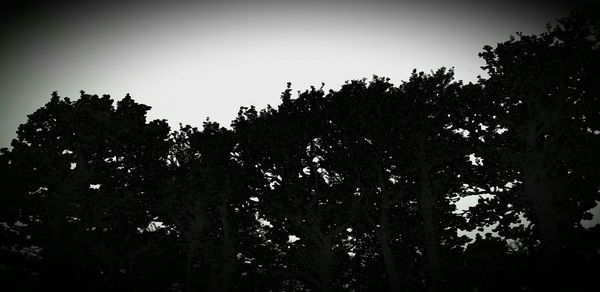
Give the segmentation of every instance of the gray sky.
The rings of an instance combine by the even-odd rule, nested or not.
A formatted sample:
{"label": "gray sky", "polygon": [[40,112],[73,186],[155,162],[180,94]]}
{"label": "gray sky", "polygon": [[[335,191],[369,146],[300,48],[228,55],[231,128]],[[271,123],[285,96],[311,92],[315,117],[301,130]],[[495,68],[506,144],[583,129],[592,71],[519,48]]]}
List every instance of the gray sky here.
{"label": "gray sky", "polygon": [[149,118],[167,119],[174,130],[181,123],[199,126],[207,116],[227,127],[241,106],[253,104],[260,108],[269,104],[276,105],[287,81],[292,81],[294,90],[302,90],[325,81],[327,88],[338,89],[344,81],[376,75],[390,77],[395,84],[407,79],[413,68],[427,72],[443,66],[455,68],[457,79],[472,80],[483,73],[479,68],[482,64],[477,54],[485,44],[494,44],[507,40],[513,32],[539,33],[545,30],[545,24],[567,14],[570,8],[563,4],[545,1],[454,1],[284,1],[119,1],[127,3],[100,1],[83,1],[37,4],[31,1],[1,1],[0,56],[0,147],[8,147],[18,125],[26,121],[26,115],[47,103],[53,90],[63,96],[77,98],[81,89],[93,94],[109,94],[115,99],[120,99],[129,92],[136,101],[152,106]]}
{"label": "gray sky", "polygon": [[[427,72],[443,66],[455,68],[456,78],[471,82],[484,73],[479,67],[484,64],[477,55],[484,45],[505,41],[518,30],[528,34],[544,32],[546,24],[566,15],[573,7],[586,5],[553,1],[468,1],[415,0],[407,1],[357,1],[327,0],[289,1],[284,0],[236,1],[85,1],[45,1],[41,4],[26,0],[14,1],[0,0],[0,147],[8,147],[19,124],[26,122],[26,116],[45,104],[54,90],[62,96],[78,98],[80,89],[92,94],[110,94],[116,101],[129,92],[135,100],[152,107],[149,119],[167,119],[174,130],[179,123],[200,126],[207,116],[225,126],[234,119],[240,106],[253,104],[260,108],[279,104],[280,94],[289,80],[297,91],[326,82],[326,88],[339,89],[344,81],[376,75],[390,77],[395,84],[407,79],[413,68]],[[475,204],[476,197],[463,199],[463,206]],[[593,213],[600,214],[598,206]]]}

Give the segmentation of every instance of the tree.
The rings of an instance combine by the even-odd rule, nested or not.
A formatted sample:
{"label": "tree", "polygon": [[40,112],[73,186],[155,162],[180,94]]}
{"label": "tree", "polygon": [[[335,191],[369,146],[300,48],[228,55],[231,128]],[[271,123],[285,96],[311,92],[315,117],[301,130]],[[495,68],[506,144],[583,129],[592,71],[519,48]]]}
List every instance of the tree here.
{"label": "tree", "polygon": [[423,224],[422,229],[426,260],[427,290],[432,291],[443,291],[443,282],[447,279],[444,249],[455,248],[463,243],[456,235],[456,218],[452,213],[455,207],[449,203],[457,194],[462,192],[465,179],[472,171],[467,157],[471,150],[470,144],[460,134],[460,104],[466,101],[460,96],[462,83],[453,81],[453,72],[442,68],[431,75],[413,72],[411,78],[400,87],[403,98],[403,105],[407,107],[403,130],[404,142],[410,154],[408,163],[405,167],[407,174],[413,182]]}
{"label": "tree", "polygon": [[[268,240],[274,243],[285,259],[282,269],[288,276],[303,283],[306,288],[327,291],[334,289],[341,289],[343,285],[340,262],[349,256],[343,241],[357,211],[360,199],[353,196],[353,190],[347,189],[333,170],[323,167],[330,156],[327,144],[324,143],[324,137],[327,133],[327,123],[320,118],[327,102],[322,91],[314,88],[299,95],[297,99],[291,99],[289,86],[282,96],[283,103],[278,110],[270,109],[257,113],[254,108],[242,108],[237,120],[233,124],[235,132],[240,136],[239,157],[253,177],[254,195],[258,201],[260,214],[274,226],[273,231],[268,234]],[[299,237],[298,241],[291,243],[289,239],[291,235]],[[281,285],[295,285],[294,283],[286,282]]]}
{"label": "tree", "polygon": [[330,94],[331,104],[328,111],[329,115],[323,117],[333,126],[325,139],[330,147],[331,157],[324,161],[326,168],[333,168],[342,176],[347,187],[362,197],[361,212],[353,224],[355,240],[353,250],[356,258],[369,264],[356,274],[380,270],[380,274],[368,274],[372,279],[360,279],[362,289],[375,289],[378,281],[387,281],[388,290],[420,289],[420,257],[418,253],[420,241],[416,239],[420,222],[416,213],[417,204],[414,195],[412,183],[405,174],[404,161],[407,157],[404,154],[402,129],[404,129],[405,109],[397,89],[384,78],[375,77],[371,82],[353,81],[344,85],[341,90]]}
{"label": "tree", "polygon": [[187,125],[172,135],[173,145],[178,145],[173,148],[170,174],[163,179],[163,191],[166,195],[156,202],[157,212],[161,214],[165,224],[170,227],[179,238],[182,255],[180,262],[185,263],[183,269],[185,288],[189,291],[203,290],[224,291],[243,287],[241,274],[243,270],[245,255],[242,239],[249,245],[252,231],[258,228],[254,219],[246,189],[247,183],[241,167],[236,162],[233,155],[236,140],[231,131],[221,128],[218,124],[206,121],[202,132]]}
{"label": "tree", "polygon": [[[116,103],[109,97],[84,94],[76,101],[53,94],[51,100],[20,126],[11,149],[0,149],[0,276],[3,284],[25,290],[46,290],[273,291],[336,290],[443,291],[569,290],[588,291],[600,266],[599,246],[600,224],[588,229],[580,225],[600,198],[600,81],[600,27],[596,19],[574,14],[540,35],[516,37],[481,52],[490,78],[467,84],[455,80],[452,70],[440,69],[430,74],[414,71],[408,80],[397,86],[380,77],[346,82],[339,91],[312,88],[292,98],[290,83],[283,93],[280,106],[259,111],[254,107],[242,107],[230,130],[207,120],[201,130],[188,125],[170,133],[166,121],[146,121],[147,106],[135,102],[128,96]],[[481,195],[478,203],[463,213],[457,212],[456,200]],[[456,233],[459,229],[476,232],[471,243]],[[490,226],[495,233],[480,235]]]}
{"label": "tree", "polygon": [[[429,257],[428,269],[431,289],[440,289],[442,264],[441,247],[443,241],[448,248],[451,242],[458,242],[451,228],[442,227],[442,218],[451,218],[453,208],[447,202],[448,198],[460,190],[461,184],[459,178],[469,164],[465,153],[445,148],[451,143],[455,145],[464,144],[463,138],[449,129],[450,115],[443,113],[457,102],[459,83],[450,85],[453,74],[442,69],[434,75],[414,74],[412,80],[396,89],[384,78],[375,77],[372,82],[354,81],[343,86],[339,92],[331,92],[327,95],[313,88],[292,101],[289,88],[282,96],[283,102],[278,111],[272,109],[258,113],[252,108],[242,111],[233,129],[242,136],[241,160],[255,172],[257,177],[257,197],[268,220],[285,232],[279,236],[280,245],[285,247],[288,235],[299,235],[301,239],[288,247],[287,257],[292,252],[299,252],[301,259],[294,271],[322,290],[331,289],[331,277],[343,277],[337,272],[331,272],[337,261],[352,262],[371,262],[367,268],[355,267],[344,280],[358,289],[372,289],[376,283],[356,283],[366,269],[377,270],[380,265],[384,265],[383,273],[371,276],[387,279],[389,290],[422,288],[421,270],[423,253]],[[422,164],[433,164],[430,170],[421,171]],[[422,222],[427,222],[428,229],[421,233]],[[419,157],[419,151],[427,151],[427,157]],[[422,176],[424,172],[426,176],[436,175],[436,179]],[[339,216],[331,217],[335,211]]]}
{"label": "tree", "polygon": [[[548,26],[548,32],[539,35],[529,36],[521,34],[493,48],[487,45],[481,55],[487,63],[484,67],[490,76],[488,80],[481,80],[486,100],[481,110],[489,114],[475,117],[475,124],[481,123],[490,129],[481,134],[484,141],[482,155],[485,167],[502,175],[505,183],[511,182],[512,186],[496,197],[502,203],[492,204],[499,207],[508,205],[522,210],[533,224],[536,238],[541,241],[541,267],[538,276],[538,288],[546,290],[570,290],[579,280],[575,280],[577,272],[568,277],[567,263],[588,262],[580,256],[593,254],[597,246],[571,240],[594,230],[585,230],[579,222],[588,217],[586,211],[592,208],[599,199],[597,191],[600,171],[596,151],[600,141],[599,83],[600,77],[597,69],[600,64],[599,28],[597,20],[581,15],[574,15],[560,20],[557,26]],[[492,211],[497,215],[505,213],[500,209]],[[510,229],[503,232],[510,235]]]}
{"label": "tree", "polygon": [[145,122],[145,114],[150,107],[136,103],[128,96],[118,102],[116,109],[110,96],[99,97],[82,93],[80,99],[73,101],[67,98],[60,98],[55,92],[48,104],[29,116],[28,122],[20,126],[8,157],[9,178],[13,181],[7,196],[19,199],[12,207],[19,215],[14,219],[27,228],[20,233],[32,245],[41,248],[34,272],[40,275],[39,286],[54,289],[70,287],[87,287],[94,290],[117,285],[122,281],[135,281],[129,277],[133,262],[147,255],[151,248],[136,240],[152,220],[152,216],[147,212],[148,201],[154,196],[155,180],[164,166],[169,145],[166,139],[169,129],[165,121]]}

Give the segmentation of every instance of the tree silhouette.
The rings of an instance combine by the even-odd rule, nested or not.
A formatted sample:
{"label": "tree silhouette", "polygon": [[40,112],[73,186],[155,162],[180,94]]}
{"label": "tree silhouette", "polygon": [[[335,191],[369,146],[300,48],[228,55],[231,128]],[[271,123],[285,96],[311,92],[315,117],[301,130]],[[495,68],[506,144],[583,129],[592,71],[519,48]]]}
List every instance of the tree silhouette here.
{"label": "tree silhouette", "polygon": [[[512,39],[494,48],[487,46],[481,54],[488,65],[484,66],[491,78],[481,81],[485,88],[487,117],[477,119],[491,128],[484,136],[488,139],[484,164],[490,163],[506,173],[505,182],[514,181],[513,191],[517,196],[498,196],[509,200],[503,203],[521,207],[533,224],[536,238],[540,239],[543,258],[540,262],[539,289],[569,289],[579,281],[573,279],[565,280],[569,271],[565,269],[575,253],[590,254],[598,247],[594,244],[569,241],[592,231],[582,227],[579,222],[588,217],[585,212],[593,207],[598,199],[598,157],[597,153],[600,105],[598,98],[600,76],[595,68],[600,64],[600,53],[598,45],[598,23],[583,17],[562,18],[557,26],[549,27],[549,31],[538,36],[518,35],[518,39]],[[576,272],[584,273],[586,269]]]}
{"label": "tree silhouette", "polygon": [[[453,70],[442,68],[429,74],[414,71],[408,80],[396,86],[383,76],[345,82],[340,90],[325,92],[314,87],[293,97],[290,83],[283,93],[278,108],[242,107],[230,130],[207,120],[201,130],[188,125],[171,132],[165,120],[145,121],[149,106],[138,104],[128,95],[115,105],[111,97],[85,94],[75,101],[54,94],[46,105],[30,115],[27,122],[19,127],[11,149],[0,149],[0,279],[4,290],[167,291],[375,291],[593,291],[595,275],[600,271],[600,224],[586,229],[580,222],[591,218],[589,211],[600,201],[600,70],[599,21],[578,13],[562,19],[544,34],[528,36],[521,34],[494,47],[486,46],[481,54],[489,78],[466,84],[454,80]],[[457,207],[459,201],[479,197],[478,203],[464,211]],[[459,229],[471,233],[472,239],[459,235]]]}
{"label": "tree silhouette", "polygon": [[238,287],[238,270],[243,270],[243,259],[247,253],[242,245],[251,243],[252,231],[258,229],[247,193],[245,176],[232,155],[235,145],[233,133],[212,122],[205,122],[203,131],[199,131],[195,128],[187,126],[172,135],[173,144],[178,146],[173,148],[170,174],[163,181],[163,196],[157,205],[158,213],[163,214],[164,223],[172,229],[179,239],[184,273],[186,290],[193,291],[198,289],[223,291]]}
{"label": "tree silhouette", "polygon": [[[400,180],[407,180],[402,175],[402,163],[398,156],[402,155],[397,146],[401,145],[401,121],[404,117],[402,108],[397,106],[402,102],[398,97],[397,91],[386,79],[375,77],[372,82],[356,81],[344,85],[340,91],[331,94],[332,104],[330,121],[337,127],[330,135],[332,142],[338,147],[332,151],[339,154],[337,159],[329,164],[337,164],[350,188],[363,197],[362,208],[363,214],[355,225],[357,241],[355,251],[356,257],[362,260],[377,260],[369,265],[368,269],[375,270],[378,265],[384,267],[380,275],[371,275],[371,277],[385,277],[391,289],[399,289],[407,284],[402,283],[402,276],[409,278],[419,261],[414,243],[411,238],[418,223],[414,217],[415,202],[407,188]],[[392,224],[393,217],[400,221],[410,221],[416,225]],[[362,279],[361,283],[372,290],[377,283],[367,283]],[[406,268],[402,268],[398,263],[408,258],[414,260],[403,263]],[[407,227],[400,230],[395,226]],[[400,232],[403,241],[398,240]],[[404,246],[408,243],[414,247]],[[399,254],[406,255],[399,258]]]}
{"label": "tree silhouette", "polygon": [[[306,287],[323,291],[342,288],[343,284],[337,278],[342,277],[340,264],[343,259],[349,256],[343,243],[347,231],[357,213],[359,199],[341,183],[342,178],[331,169],[322,167],[323,162],[329,159],[328,145],[324,144],[323,136],[327,134],[327,123],[319,118],[326,103],[323,92],[314,88],[299,95],[297,99],[291,100],[289,87],[282,97],[283,102],[279,110],[271,109],[258,113],[252,108],[241,109],[238,119],[234,123],[234,129],[240,136],[240,158],[250,169],[255,178],[254,194],[260,205],[260,211],[273,226],[274,231],[266,235],[287,260],[282,268],[285,274],[302,283]],[[290,234],[301,238],[292,244],[289,239]]]}
{"label": "tree silhouette", "polygon": [[164,163],[169,146],[165,139],[170,130],[164,121],[145,122],[145,114],[149,107],[136,103],[128,96],[118,103],[116,109],[108,96],[101,97],[88,95],[82,92],[80,99],[74,102],[66,98],[62,99],[55,92],[50,102],[30,116],[28,122],[19,127],[17,139],[13,141],[8,163],[8,169],[12,186],[6,190],[10,197],[19,197],[19,203],[11,223],[22,226],[22,234],[27,236],[26,245],[40,247],[39,257],[35,256],[36,266],[32,272],[39,273],[39,284],[51,290],[68,287],[110,287],[124,281],[133,281],[127,273],[134,258],[139,258],[149,249],[146,242],[138,241],[138,229],[145,229],[152,219],[147,213],[147,204],[152,198],[153,183]]}

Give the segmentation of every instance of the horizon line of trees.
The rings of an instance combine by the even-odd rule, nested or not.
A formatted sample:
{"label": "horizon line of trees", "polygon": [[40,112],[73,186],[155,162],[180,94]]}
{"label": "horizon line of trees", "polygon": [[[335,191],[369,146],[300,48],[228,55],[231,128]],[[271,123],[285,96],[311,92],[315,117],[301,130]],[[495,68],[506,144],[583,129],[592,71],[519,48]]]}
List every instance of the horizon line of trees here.
{"label": "horizon line of trees", "polygon": [[[600,199],[600,27],[598,20],[584,15],[570,15],[541,35],[521,35],[493,47],[485,46],[481,54],[489,78],[466,84],[454,80],[453,71],[443,68],[428,74],[414,70],[409,79],[396,86],[383,77],[346,82],[339,91],[312,87],[293,98],[290,82],[282,95],[278,108],[241,107],[229,130],[207,120],[201,129],[186,125],[172,132],[165,120],[146,121],[148,106],[137,103],[128,95],[115,104],[112,98],[84,93],[76,101],[55,94],[19,128],[11,149],[0,148],[0,284],[7,291],[73,290],[94,291],[366,291],[595,291],[600,265],[600,224],[587,228],[581,224]],[[478,204],[461,212],[455,202],[470,196],[479,196]],[[457,234],[459,230],[478,233],[473,239]]]}

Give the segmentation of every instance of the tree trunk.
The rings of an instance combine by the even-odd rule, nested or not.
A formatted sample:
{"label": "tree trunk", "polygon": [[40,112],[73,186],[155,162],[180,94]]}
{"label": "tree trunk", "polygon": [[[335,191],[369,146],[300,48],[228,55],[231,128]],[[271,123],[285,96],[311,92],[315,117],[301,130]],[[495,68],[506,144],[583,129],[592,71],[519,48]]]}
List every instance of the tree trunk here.
{"label": "tree trunk", "polygon": [[197,247],[194,243],[188,245],[188,249],[186,257],[186,276],[185,285],[186,291],[190,292],[195,291],[194,273],[193,270],[194,265],[195,261]]}
{"label": "tree trunk", "polygon": [[544,291],[561,291],[559,277],[561,277],[560,273],[561,261],[561,241],[558,223],[557,213],[553,205],[553,195],[550,187],[540,179],[530,174],[525,174],[524,187],[525,196],[532,206],[535,214],[535,221],[538,226],[537,230],[542,244],[544,257],[542,268],[540,272],[538,281]]}
{"label": "tree trunk", "polygon": [[219,276],[220,280],[220,283],[218,283],[219,291],[229,291],[233,285],[233,277],[235,273],[235,266],[236,256],[231,227],[229,223],[228,213],[226,207],[222,204],[217,207],[217,211],[219,215],[219,219],[222,226],[223,235],[223,239],[222,260],[220,270],[221,272]]}
{"label": "tree trunk", "polygon": [[424,224],[425,252],[427,259],[427,263],[426,267],[428,278],[427,290],[431,292],[437,291],[441,291],[442,273],[441,258],[439,252],[439,244],[438,227],[435,221],[435,212],[434,210],[436,201],[432,193],[427,180],[424,180],[421,192],[421,208]]}
{"label": "tree trunk", "polygon": [[561,243],[558,214],[554,204],[554,194],[552,185],[547,176],[548,171],[540,145],[540,138],[543,134],[542,127],[548,123],[534,122],[530,123],[525,134],[526,147],[525,151],[527,159],[522,167],[523,171],[523,179],[524,195],[525,199],[529,201],[534,211],[535,221],[538,226],[537,231],[542,244],[544,259],[538,275],[538,284],[543,291],[561,291],[559,278],[565,275],[560,275]]}
{"label": "tree trunk", "polygon": [[322,292],[328,292],[333,290],[333,280],[335,265],[334,256],[331,249],[332,247],[330,237],[321,231],[319,227],[314,225],[310,227],[313,230],[312,239],[318,250],[315,251],[316,255],[314,258],[315,261],[311,271],[316,274],[317,278],[315,282],[317,282],[318,290]]}
{"label": "tree trunk", "polygon": [[40,275],[40,279],[42,286],[52,290],[53,289],[61,289],[56,285],[59,285],[60,281],[64,280],[64,276],[61,267],[66,265],[63,261],[63,248],[61,240],[62,236],[62,230],[64,221],[62,215],[54,213],[54,217],[50,221],[47,227],[49,232],[49,239],[44,243],[46,243],[43,247],[42,270]]}
{"label": "tree trunk", "polygon": [[319,287],[319,291],[323,292],[327,292],[332,291],[334,266],[333,254],[331,250],[331,246],[328,248],[322,247],[320,252],[321,256],[317,265],[318,269]]}
{"label": "tree trunk", "polygon": [[185,237],[187,247],[186,264],[186,276],[185,287],[186,291],[195,291],[198,283],[195,280],[194,267],[195,263],[199,250],[202,245],[202,239],[201,235],[204,229],[205,225],[205,218],[201,216],[196,217],[198,218],[188,217],[186,222],[191,222],[189,229],[187,229]]}
{"label": "tree trunk", "polygon": [[425,254],[427,259],[426,263],[427,287],[427,291],[432,292],[441,291],[442,275],[442,261],[439,246],[440,239],[438,231],[439,227],[436,221],[436,195],[433,191],[432,186],[433,183],[430,174],[432,168],[430,160],[431,158],[427,156],[425,151],[426,143],[424,134],[417,135],[417,143],[418,149],[416,150],[417,166],[417,173],[420,183],[419,199],[424,227]]}
{"label": "tree trunk", "polygon": [[390,248],[391,233],[389,219],[389,211],[387,206],[382,206],[380,214],[380,219],[381,229],[376,231],[377,236],[380,246],[382,250],[382,254],[384,262],[386,274],[388,279],[389,291],[401,291],[401,283],[400,276],[397,269],[394,259],[391,247]]}

